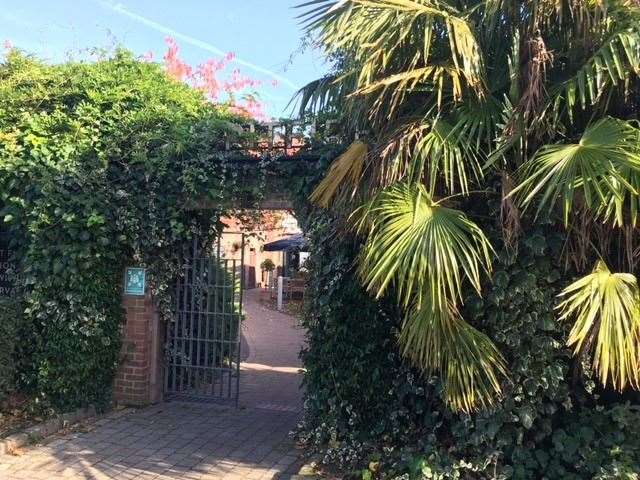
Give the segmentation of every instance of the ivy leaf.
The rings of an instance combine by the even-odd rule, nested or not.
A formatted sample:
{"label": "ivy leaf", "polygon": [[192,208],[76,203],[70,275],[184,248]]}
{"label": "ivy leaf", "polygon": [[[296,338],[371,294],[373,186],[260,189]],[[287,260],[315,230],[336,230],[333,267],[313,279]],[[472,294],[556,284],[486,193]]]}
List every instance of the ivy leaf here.
{"label": "ivy leaf", "polygon": [[503,288],[507,286],[509,282],[509,275],[504,271],[497,271],[494,276],[493,279],[496,286],[500,288]]}
{"label": "ivy leaf", "polygon": [[543,255],[545,251],[547,245],[545,237],[539,234],[535,234],[524,240],[524,244],[530,249],[534,255]]}
{"label": "ivy leaf", "polygon": [[519,410],[518,415],[521,423],[526,430],[530,429],[533,425],[535,413],[530,407],[523,407]]}

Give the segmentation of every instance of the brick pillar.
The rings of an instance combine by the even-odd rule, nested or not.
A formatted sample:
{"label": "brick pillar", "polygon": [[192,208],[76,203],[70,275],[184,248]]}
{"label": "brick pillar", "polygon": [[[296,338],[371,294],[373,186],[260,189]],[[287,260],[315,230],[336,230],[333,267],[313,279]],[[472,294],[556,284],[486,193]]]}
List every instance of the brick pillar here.
{"label": "brick pillar", "polygon": [[126,311],[126,319],[122,329],[122,347],[119,365],[114,384],[114,398],[118,404],[135,405],[146,405],[162,401],[162,363],[163,333],[158,314],[151,295],[143,296],[123,295],[123,305]]}

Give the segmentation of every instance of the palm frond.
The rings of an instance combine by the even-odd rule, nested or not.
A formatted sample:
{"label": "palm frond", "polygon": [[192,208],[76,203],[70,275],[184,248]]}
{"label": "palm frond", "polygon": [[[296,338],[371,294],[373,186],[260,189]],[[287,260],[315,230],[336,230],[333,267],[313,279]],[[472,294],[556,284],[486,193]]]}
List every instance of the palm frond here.
{"label": "palm frond", "polygon": [[602,43],[600,47],[594,52],[572,76],[560,84],[550,96],[550,104],[555,105],[556,110],[563,102],[559,101],[561,96],[566,106],[569,117],[573,119],[573,112],[577,104],[583,109],[598,102],[608,87],[621,85],[628,81],[630,74],[640,75],[640,17],[636,17],[635,21],[623,22],[619,29],[610,34]]}
{"label": "palm frond", "polygon": [[[389,169],[388,164],[395,166],[395,171],[391,178],[395,181],[405,179],[411,182],[421,182],[426,173],[430,192],[435,192],[436,185],[442,178],[449,192],[453,193],[457,192],[468,193],[471,180],[477,181],[482,177],[482,173],[476,150],[469,142],[465,134],[472,134],[464,123],[458,129],[443,119],[436,119],[422,122],[411,123],[390,134],[391,142],[383,151],[384,168]],[[473,129],[473,124],[468,127]]]}
{"label": "palm frond", "polygon": [[[394,115],[408,92],[416,88],[433,91],[441,100],[447,91],[456,98],[461,97],[465,86],[480,96],[484,93],[484,69],[481,51],[468,19],[449,2],[445,1],[436,3],[424,0],[354,0],[332,1],[318,0],[305,4],[307,8],[311,7],[306,16],[307,28],[318,36],[328,56],[348,57],[348,62],[358,66],[357,86],[352,91],[359,97],[366,95],[381,95],[381,100],[375,103],[370,113],[384,119]],[[434,60],[433,53],[436,48],[440,59]]]}
{"label": "palm frond", "polygon": [[542,195],[538,203],[538,213],[544,209],[552,209],[559,199],[562,204],[565,225],[568,225],[576,191],[581,192],[586,207],[597,212],[610,203],[612,198],[619,200],[623,199],[625,190],[635,196],[639,194],[623,173],[631,171],[640,172],[640,157],[638,141],[639,131],[631,123],[607,117],[588,127],[578,143],[548,145],[543,147],[516,172],[519,183],[512,193],[523,207],[527,207],[538,193]]}
{"label": "palm frond", "polygon": [[288,105],[297,105],[301,117],[308,112],[328,111],[338,106],[340,100],[343,87],[343,83],[336,83],[337,76],[333,75],[328,75],[319,79],[313,80],[298,90],[292,98]]}
{"label": "palm frond", "polygon": [[333,161],[323,180],[319,183],[310,196],[311,202],[327,209],[341,186],[349,186],[355,189],[361,177],[368,150],[367,145],[361,141],[355,141],[343,154]]}
{"label": "palm frond", "polygon": [[454,100],[462,99],[463,87],[463,81],[460,70],[453,65],[429,65],[389,76],[377,81],[369,83],[350,94],[352,96],[368,95],[381,89],[384,95],[375,102],[378,108],[383,105],[388,106],[393,112],[404,101],[407,94],[418,89],[422,89],[425,84],[429,83],[436,86],[438,106],[442,105],[444,93],[449,91]]}
{"label": "palm frond", "polygon": [[491,246],[481,230],[461,212],[443,206],[436,202],[422,184],[401,182],[383,190],[354,214],[360,228],[367,230],[367,239],[359,260],[359,272],[365,285],[380,298],[392,284],[400,302],[408,311],[399,339],[403,355],[424,371],[442,374],[445,401],[454,410],[468,412],[493,405],[501,393],[501,380],[507,377],[504,360],[490,339],[463,320],[455,306],[462,298],[463,279],[467,280],[479,293],[482,271],[489,272],[491,268]]}
{"label": "palm frond", "polygon": [[[354,0],[362,5],[377,8],[384,8],[416,17],[424,16],[430,19],[440,19],[444,20],[449,39],[452,61],[456,67],[462,71],[469,85],[480,93],[484,91],[483,78],[483,70],[481,50],[469,23],[460,12],[445,2],[429,2],[409,0]],[[428,55],[424,58],[428,60]]]}
{"label": "palm frond", "polygon": [[[631,185],[628,189],[624,183],[613,181],[614,184],[618,185],[618,190],[613,192],[609,192],[604,202],[596,213],[601,219],[618,227],[628,226],[634,229],[638,222],[638,212],[640,200],[638,196],[640,192],[640,169],[620,166],[620,174],[625,180],[626,184]],[[637,144],[640,146],[640,137]]]}
{"label": "palm frond", "polygon": [[604,262],[598,261],[592,273],[574,282],[559,295],[566,298],[558,306],[561,315],[559,320],[572,319],[574,323],[567,344],[573,347],[575,354],[588,350],[593,350],[594,365],[601,381],[605,386],[610,381],[615,388],[621,391],[629,384],[636,388],[639,386],[640,372],[640,312],[638,284],[635,275],[624,273],[611,273]]}
{"label": "palm frond", "polygon": [[425,303],[422,307],[410,313],[403,324],[399,338],[402,354],[425,372],[441,374],[445,399],[450,408],[456,411],[468,412],[491,407],[499,400],[501,393],[501,380],[507,379],[507,371],[504,359],[496,347],[487,336],[464,321],[456,309],[449,305],[443,310]]}
{"label": "palm frond", "polygon": [[443,309],[462,300],[462,282],[465,277],[476,291],[480,291],[481,272],[490,272],[492,247],[480,228],[459,211],[445,207],[434,201],[425,187],[402,182],[383,190],[368,203],[354,213],[354,218],[359,218],[359,227],[367,230],[367,239],[359,260],[359,271],[365,286],[379,297],[383,295],[389,285],[393,284],[401,304],[405,306],[413,305],[420,307],[426,297],[435,308]]}
{"label": "palm frond", "polygon": [[503,110],[503,104],[497,98],[489,94],[479,101],[469,99],[458,106],[453,113],[451,122],[453,125],[453,130],[458,137],[465,139],[465,143],[479,153],[484,155],[489,152],[490,147],[496,139],[498,130],[497,126],[501,121]]}

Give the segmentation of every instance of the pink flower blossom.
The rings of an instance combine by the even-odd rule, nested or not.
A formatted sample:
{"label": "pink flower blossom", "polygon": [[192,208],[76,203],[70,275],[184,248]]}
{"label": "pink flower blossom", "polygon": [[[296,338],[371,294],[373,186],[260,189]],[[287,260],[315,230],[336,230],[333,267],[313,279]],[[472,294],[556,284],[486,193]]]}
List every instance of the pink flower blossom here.
{"label": "pink flower blossom", "polygon": [[[185,62],[179,58],[179,46],[173,38],[167,37],[165,41],[168,47],[167,51],[163,57],[165,69],[168,75],[176,80],[185,82],[194,88],[203,92],[210,101],[216,102],[220,101],[220,96],[222,92],[226,93],[228,98],[224,101],[235,114],[249,117],[260,121],[269,119],[262,104],[256,100],[254,96],[250,94],[244,96],[241,102],[236,101],[234,94],[255,90],[263,85],[261,81],[242,75],[239,69],[234,69],[225,80],[220,80],[218,76],[236,57],[233,52],[229,52],[220,59],[211,59],[201,64],[194,69]],[[272,82],[273,87],[278,84]]]}
{"label": "pink flower blossom", "polygon": [[165,68],[169,76],[177,80],[185,80],[192,76],[192,68],[178,57],[179,48],[174,39],[170,37],[166,37],[164,42],[168,45],[168,49],[163,58],[165,63]]}

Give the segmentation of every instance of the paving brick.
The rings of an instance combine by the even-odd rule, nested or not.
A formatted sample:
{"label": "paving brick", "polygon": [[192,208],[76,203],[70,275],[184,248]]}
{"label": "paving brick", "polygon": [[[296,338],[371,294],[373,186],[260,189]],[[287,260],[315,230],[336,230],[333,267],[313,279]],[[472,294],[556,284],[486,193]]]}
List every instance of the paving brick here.
{"label": "paving brick", "polygon": [[[298,386],[300,382],[298,353],[303,341],[303,332],[295,327],[294,318],[263,308],[257,301],[257,292],[249,291],[245,297],[246,320],[243,326],[243,333],[249,346],[249,354],[241,366],[240,409],[203,404],[167,403],[125,413],[116,412],[94,423],[93,430],[56,437],[44,446],[27,449],[21,457],[0,456],[0,480],[82,480],[86,479],[151,480],[171,480],[272,479],[289,469],[297,460],[297,453],[287,433],[295,427],[300,414],[301,398]],[[144,370],[128,365],[119,384],[131,388],[130,382],[137,382]],[[142,310],[145,303],[141,300],[128,308]]]}

